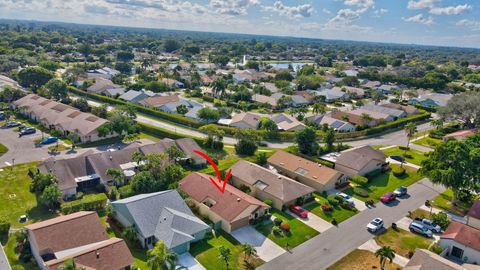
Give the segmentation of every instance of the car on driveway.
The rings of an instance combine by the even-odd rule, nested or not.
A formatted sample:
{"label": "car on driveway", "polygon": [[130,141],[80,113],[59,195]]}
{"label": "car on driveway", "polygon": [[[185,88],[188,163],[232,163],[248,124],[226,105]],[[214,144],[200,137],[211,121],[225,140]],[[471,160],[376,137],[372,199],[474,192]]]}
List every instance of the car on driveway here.
{"label": "car on driveway", "polygon": [[415,220],[411,222],[409,226],[409,230],[413,233],[416,233],[424,236],[428,238],[430,238],[433,236],[433,232],[421,223]]}
{"label": "car on driveway", "polygon": [[384,194],[381,198],[380,200],[384,203],[389,203],[395,200],[397,196],[396,195],[396,194],[392,192],[387,192],[389,193]]}
{"label": "car on driveway", "polygon": [[49,144],[54,143],[58,141],[58,138],[56,137],[49,137],[45,139],[40,142],[42,144]]}
{"label": "car on driveway", "polygon": [[390,156],[390,159],[400,162],[405,162],[405,158],[401,156],[397,155],[394,155]]}
{"label": "car on driveway", "polygon": [[342,193],[340,192],[335,195],[339,196],[346,202],[350,205],[353,206],[355,205],[355,203],[351,196],[348,195],[344,193]]}
{"label": "car on driveway", "polygon": [[407,187],[403,186],[402,186],[398,188],[394,191],[394,192],[397,197],[401,197],[407,194],[408,190]]}
{"label": "car on driveway", "polygon": [[19,136],[28,135],[28,134],[32,134],[36,133],[36,129],[32,127],[25,127],[21,129],[19,133]]}
{"label": "car on driveway", "polygon": [[308,211],[299,206],[293,205],[294,206],[290,206],[290,208],[289,208],[291,212],[302,218],[308,218]]}
{"label": "car on driveway", "polygon": [[367,226],[367,230],[371,232],[376,232],[383,228],[384,222],[381,218],[376,218],[370,222]]}
{"label": "car on driveway", "polygon": [[10,128],[17,127],[21,126],[22,124],[21,122],[17,122],[11,121],[13,122],[8,122],[5,126],[6,128]]}
{"label": "car on driveway", "polygon": [[442,229],[441,228],[439,225],[432,221],[428,219],[424,219],[417,218],[416,217],[414,221],[421,224],[428,229],[435,233],[440,233]]}

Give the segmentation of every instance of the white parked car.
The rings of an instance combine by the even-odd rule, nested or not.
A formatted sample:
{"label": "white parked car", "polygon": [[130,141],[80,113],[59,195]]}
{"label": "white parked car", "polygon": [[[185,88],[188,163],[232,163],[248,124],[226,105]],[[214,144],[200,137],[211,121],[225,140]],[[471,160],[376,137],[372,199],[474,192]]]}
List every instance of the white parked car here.
{"label": "white parked car", "polygon": [[340,193],[340,192],[335,195],[337,195],[341,197],[342,197],[342,199],[350,205],[353,206],[355,205],[355,203],[351,196],[348,195],[344,193]]}
{"label": "white parked car", "polygon": [[367,226],[367,230],[371,232],[376,232],[383,228],[384,223],[383,219],[380,218],[376,218],[370,222]]}

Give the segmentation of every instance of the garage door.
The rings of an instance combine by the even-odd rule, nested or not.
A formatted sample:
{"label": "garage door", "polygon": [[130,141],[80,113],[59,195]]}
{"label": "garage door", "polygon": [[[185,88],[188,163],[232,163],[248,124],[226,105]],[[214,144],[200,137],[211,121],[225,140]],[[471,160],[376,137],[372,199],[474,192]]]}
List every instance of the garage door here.
{"label": "garage door", "polygon": [[231,223],[231,231],[233,231],[244,226],[249,225],[249,217],[245,217],[247,218],[241,219]]}

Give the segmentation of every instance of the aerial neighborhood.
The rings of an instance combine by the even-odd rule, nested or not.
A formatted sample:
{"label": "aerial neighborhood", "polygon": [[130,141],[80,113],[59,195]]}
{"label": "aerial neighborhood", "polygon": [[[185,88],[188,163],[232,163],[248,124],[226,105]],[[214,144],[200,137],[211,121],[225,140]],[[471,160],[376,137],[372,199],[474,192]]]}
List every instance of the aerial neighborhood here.
{"label": "aerial neighborhood", "polygon": [[[216,270],[342,269],[469,270],[480,269],[480,49],[469,48],[318,39],[141,28],[0,19],[0,255],[0,270],[62,270],[71,269],[98,270],[171,269]],[[129,17],[144,9],[147,17],[152,9],[173,10],[194,9],[208,17],[212,12],[186,1],[181,9],[171,7],[175,1],[106,1],[100,7],[84,6],[95,15]],[[212,1],[208,8],[224,7],[214,15],[229,14],[229,24],[238,24],[234,17],[258,5],[260,13],[272,9],[294,21],[307,16],[278,0],[273,6],[260,6],[260,1]],[[374,1],[333,1],[339,5],[362,7],[357,16],[369,10],[378,17],[387,12],[372,6]],[[440,1],[429,1],[430,14],[441,16],[448,11],[436,6]],[[411,0],[408,9],[423,9],[423,0]],[[425,25],[436,26],[432,17],[418,17]],[[132,5],[131,10],[116,8]]]}

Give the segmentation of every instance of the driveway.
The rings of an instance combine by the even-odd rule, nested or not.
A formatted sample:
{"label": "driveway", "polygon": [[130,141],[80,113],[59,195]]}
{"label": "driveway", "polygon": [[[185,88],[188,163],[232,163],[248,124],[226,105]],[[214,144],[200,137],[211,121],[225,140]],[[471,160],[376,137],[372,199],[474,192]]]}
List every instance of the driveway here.
{"label": "driveway", "polygon": [[190,270],[205,270],[205,268],[189,253],[187,252],[180,255],[179,255],[177,263],[178,266],[183,266]]}
{"label": "driveway", "polygon": [[246,226],[232,232],[231,235],[241,243],[247,243],[253,246],[256,250],[259,257],[266,262],[270,261],[275,258],[284,253],[285,253],[285,250],[266,237],[260,233],[254,228],[251,226]]}
{"label": "driveway", "polygon": [[302,218],[293,213],[289,210],[284,211],[288,214],[292,215],[294,217],[298,220],[302,222],[321,233],[329,229],[334,226],[332,224],[324,220],[316,215],[312,213],[308,213],[308,218]]}
{"label": "driveway", "polygon": [[365,227],[371,220],[377,217],[382,217],[388,226],[406,216],[408,211],[412,211],[424,204],[425,200],[433,198],[446,189],[440,186],[434,186],[428,179],[424,179],[410,186],[409,191],[410,198],[403,200],[395,206],[390,206],[379,203],[374,208],[363,211],[321,234],[294,248],[291,253],[285,253],[271,261],[259,267],[260,270],[296,269],[311,270],[325,269],[361,245],[376,236],[368,232]]}

